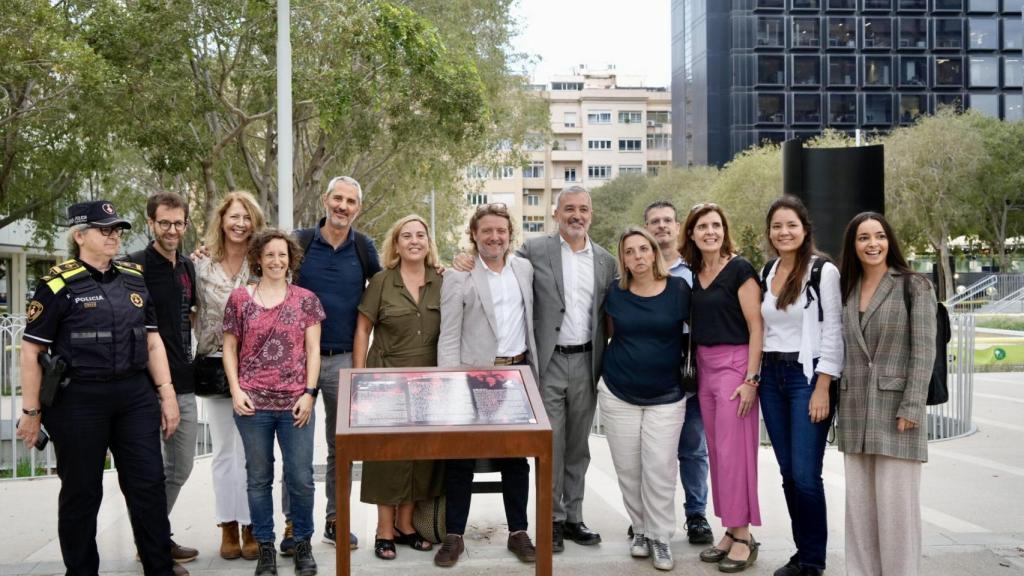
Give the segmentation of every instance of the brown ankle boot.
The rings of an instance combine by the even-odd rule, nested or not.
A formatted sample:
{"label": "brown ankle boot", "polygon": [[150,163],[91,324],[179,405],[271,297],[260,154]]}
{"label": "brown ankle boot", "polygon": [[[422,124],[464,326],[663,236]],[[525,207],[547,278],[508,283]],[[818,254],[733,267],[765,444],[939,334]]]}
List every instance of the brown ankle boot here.
{"label": "brown ankle boot", "polygon": [[220,548],[220,556],[225,559],[229,560],[236,559],[242,556],[242,550],[239,540],[239,527],[236,521],[217,524],[222,528],[222,540]]}
{"label": "brown ankle boot", "polygon": [[260,545],[255,540],[252,533],[252,525],[242,525],[242,543],[241,556],[247,560],[254,560],[259,558],[260,552]]}

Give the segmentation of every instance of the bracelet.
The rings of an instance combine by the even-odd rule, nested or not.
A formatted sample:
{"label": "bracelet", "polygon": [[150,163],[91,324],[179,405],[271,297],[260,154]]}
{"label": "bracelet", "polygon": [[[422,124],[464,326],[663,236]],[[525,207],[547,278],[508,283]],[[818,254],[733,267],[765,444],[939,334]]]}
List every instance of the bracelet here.
{"label": "bracelet", "polygon": [[155,389],[158,390],[166,386],[171,385],[172,385],[172,381],[169,381],[164,383],[155,385]]}
{"label": "bracelet", "polygon": [[32,409],[28,409],[22,408],[22,414],[33,417],[41,415],[42,412],[40,408]]}

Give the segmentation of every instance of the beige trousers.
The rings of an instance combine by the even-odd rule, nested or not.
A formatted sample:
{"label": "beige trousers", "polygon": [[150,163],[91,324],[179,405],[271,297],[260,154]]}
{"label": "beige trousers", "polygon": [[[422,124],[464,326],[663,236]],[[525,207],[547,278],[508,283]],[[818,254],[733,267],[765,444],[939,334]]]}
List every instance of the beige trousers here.
{"label": "beige trousers", "polygon": [[914,460],[907,460],[878,455],[845,454],[846,511],[845,520],[845,541],[846,573],[850,576],[915,576],[919,574],[922,547],[921,540],[920,486],[922,462]]}

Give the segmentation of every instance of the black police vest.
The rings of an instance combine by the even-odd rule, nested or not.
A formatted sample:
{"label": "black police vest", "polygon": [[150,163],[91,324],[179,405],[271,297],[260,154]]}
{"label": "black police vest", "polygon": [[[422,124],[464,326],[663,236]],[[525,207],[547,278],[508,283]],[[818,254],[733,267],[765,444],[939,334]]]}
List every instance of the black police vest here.
{"label": "black police vest", "polygon": [[87,269],[75,260],[56,267],[68,290],[67,296],[71,302],[70,311],[60,325],[56,342],[57,353],[70,360],[72,379],[93,381],[114,379],[132,375],[145,368],[148,360],[148,351],[145,321],[145,308],[148,297],[144,280],[140,270],[121,263],[114,263],[118,273],[112,281],[99,284]]}

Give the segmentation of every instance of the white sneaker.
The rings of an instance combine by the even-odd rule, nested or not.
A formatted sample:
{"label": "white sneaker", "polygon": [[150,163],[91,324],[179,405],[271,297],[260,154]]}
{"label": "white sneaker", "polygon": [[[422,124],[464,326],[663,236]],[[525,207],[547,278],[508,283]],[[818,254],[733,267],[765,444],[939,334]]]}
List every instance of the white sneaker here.
{"label": "white sneaker", "polygon": [[674,567],[674,561],[670,547],[668,543],[657,539],[648,540],[654,568],[661,570],[672,570]]}
{"label": "white sneaker", "polygon": [[630,548],[630,556],[637,558],[646,558],[650,555],[647,538],[642,534],[634,534]]}

